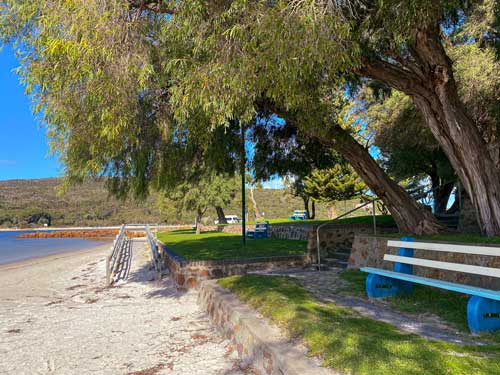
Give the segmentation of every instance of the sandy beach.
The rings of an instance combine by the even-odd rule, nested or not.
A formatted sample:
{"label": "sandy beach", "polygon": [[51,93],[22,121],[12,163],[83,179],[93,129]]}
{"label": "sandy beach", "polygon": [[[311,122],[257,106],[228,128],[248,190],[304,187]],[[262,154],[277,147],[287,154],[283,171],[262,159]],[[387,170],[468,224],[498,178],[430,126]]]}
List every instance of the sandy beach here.
{"label": "sandy beach", "polygon": [[168,277],[160,282],[153,281],[153,274],[149,269],[148,250],[142,241],[134,240],[132,248],[132,259],[128,278],[111,288],[104,288],[105,276],[105,257],[109,252],[109,245],[102,246],[87,250],[48,256],[0,266],[0,374],[7,374],[190,374],[242,374],[231,346],[212,329],[204,312],[200,311],[196,303],[196,292],[183,293],[176,291]]}

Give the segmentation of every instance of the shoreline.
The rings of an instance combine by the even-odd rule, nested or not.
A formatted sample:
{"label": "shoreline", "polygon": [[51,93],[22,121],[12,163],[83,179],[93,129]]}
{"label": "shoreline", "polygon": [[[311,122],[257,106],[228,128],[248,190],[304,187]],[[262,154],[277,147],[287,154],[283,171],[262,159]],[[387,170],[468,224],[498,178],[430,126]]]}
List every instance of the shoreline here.
{"label": "shoreline", "polygon": [[111,251],[112,240],[108,243],[94,246],[75,250],[68,250],[52,254],[35,256],[20,260],[16,260],[3,263],[0,263],[0,272],[2,271],[26,267],[37,265],[43,263],[51,262],[57,260],[67,258],[73,256],[77,256],[85,254],[89,254],[93,252],[101,252],[107,249]]}
{"label": "shoreline", "polygon": [[[83,231],[92,230],[119,230],[121,227],[121,225],[117,225],[113,226],[81,226],[75,227],[71,226],[67,227],[45,227],[23,228],[16,227],[14,228],[0,228],[0,232],[13,232],[36,231],[34,232],[43,231],[68,231],[79,230]],[[145,225],[149,225],[152,230],[156,229],[161,230],[176,229],[180,229],[190,227],[190,224],[180,225],[168,225],[146,224],[126,224],[128,230],[142,230],[139,228],[144,228]]]}
{"label": "shoreline", "polygon": [[155,272],[151,269],[150,252],[145,241],[132,240],[128,262],[127,276],[111,287],[106,287],[106,256],[110,254],[109,246],[99,246],[86,250],[43,257],[0,267],[0,374],[12,374],[21,375],[44,374],[62,375],[71,374],[169,374],[173,375],[196,374],[212,375],[221,374],[242,375],[244,371],[238,371],[238,362],[229,342],[219,335],[211,325],[206,314],[197,304],[197,294],[178,291],[170,279],[155,280]]}

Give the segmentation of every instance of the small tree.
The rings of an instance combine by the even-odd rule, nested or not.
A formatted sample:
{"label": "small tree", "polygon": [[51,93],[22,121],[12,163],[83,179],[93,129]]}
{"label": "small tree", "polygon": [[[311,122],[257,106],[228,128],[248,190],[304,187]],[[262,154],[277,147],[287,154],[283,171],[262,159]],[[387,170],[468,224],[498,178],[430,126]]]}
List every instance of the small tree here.
{"label": "small tree", "polygon": [[236,177],[230,177],[214,174],[200,177],[197,181],[183,183],[173,190],[162,194],[159,200],[160,209],[164,212],[172,212],[172,208],[178,217],[184,211],[196,211],[196,232],[198,235],[201,231],[201,221],[208,208],[211,206],[218,208],[222,211],[222,207],[228,204],[235,196],[237,189]]}
{"label": "small tree", "polygon": [[304,182],[304,190],[306,194],[316,201],[328,202],[332,202],[350,199],[361,194],[366,190],[366,186],[361,180],[352,167],[346,164],[339,163],[331,168],[321,170],[315,169],[310,176],[305,177]]}

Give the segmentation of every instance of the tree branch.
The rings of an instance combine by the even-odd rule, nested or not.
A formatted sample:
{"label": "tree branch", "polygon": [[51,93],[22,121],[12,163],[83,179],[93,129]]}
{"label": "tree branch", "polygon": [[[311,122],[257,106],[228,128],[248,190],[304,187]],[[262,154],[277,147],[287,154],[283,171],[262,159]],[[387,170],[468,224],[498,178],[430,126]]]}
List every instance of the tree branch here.
{"label": "tree branch", "polygon": [[176,12],[175,8],[167,7],[163,0],[128,0],[129,8],[133,10],[147,10],[158,13],[171,14],[175,14]]}

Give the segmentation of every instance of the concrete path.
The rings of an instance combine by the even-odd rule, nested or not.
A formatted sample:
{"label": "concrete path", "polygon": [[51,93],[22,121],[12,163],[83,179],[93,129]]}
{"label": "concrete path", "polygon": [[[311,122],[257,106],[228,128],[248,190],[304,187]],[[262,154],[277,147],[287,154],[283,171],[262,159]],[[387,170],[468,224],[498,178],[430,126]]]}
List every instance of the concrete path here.
{"label": "concrete path", "polygon": [[178,293],[168,279],[161,282],[152,281],[154,275],[149,269],[148,251],[143,241],[133,241],[130,254],[130,266],[125,279],[112,288],[103,288],[105,280],[105,256],[109,251],[109,246],[91,251],[39,260],[0,268],[0,370],[0,374],[134,374],[138,375],[171,374],[207,375],[216,374],[242,374],[232,347],[213,330],[205,314],[197,306],[195,293]]}

